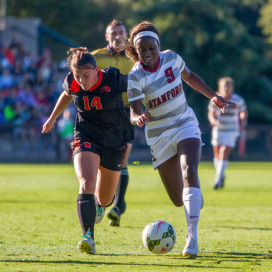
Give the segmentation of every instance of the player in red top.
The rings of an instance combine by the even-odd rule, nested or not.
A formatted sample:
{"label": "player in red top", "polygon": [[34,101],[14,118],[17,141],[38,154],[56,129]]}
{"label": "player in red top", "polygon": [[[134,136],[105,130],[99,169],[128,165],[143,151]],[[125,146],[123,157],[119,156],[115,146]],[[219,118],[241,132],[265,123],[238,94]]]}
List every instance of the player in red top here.
{"label": "player in red top", "polygon": [[79,242],[78,247],[81,251],[90,254],[95,254],[94,233],[94,224],[101,221],[101,217],[104,213],[104,207],[108,206],[112,203],[119,178],[123,159],[125,155],[126,144],[131,138],[130,131],[127,130],[129,120],[124,110],[122,98],[122,92],[127,91],[127,76],[121,74],[117,68],[109,67],[100,71],[92,54],[88,52],[86,48],[73,48],[68,51],[69,56],[67,60],[67,64],[71,71],[64,80],[63,87],[64,90],[60,96],[51,115],[43,126],[42,133],[47,133],[54,127],[54,123],[64,110],[73,100],[77,109],[77,113],[74,132],[74,140],[72,144],[74,159],[74,165],[76,174],[79,181],[79,192],[77,200],[77,208],[79,220],[82,228],[84,240]]}

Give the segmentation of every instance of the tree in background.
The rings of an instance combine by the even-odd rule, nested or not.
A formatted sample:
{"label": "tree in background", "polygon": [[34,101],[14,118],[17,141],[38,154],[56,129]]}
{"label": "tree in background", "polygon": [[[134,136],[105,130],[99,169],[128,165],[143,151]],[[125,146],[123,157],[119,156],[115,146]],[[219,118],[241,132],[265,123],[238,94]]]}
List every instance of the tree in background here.
{"label": "tree in background", "polygon": [[[182,55],[189,67],[203,77],[207,83],[215,89],[217,85],[217,79],[224,76],[229,76],[234,79],[236,92],[241,94],[247,102],[249,113],[249,122],[272,123],[272,108],[271,47],[263,33],[272,41],[271,13],[272,5],[272,0],[267,1],[263,0],[216,0],[196,0],[192,1],[178,0],[110,0],[106,1],[92,0],[35,0],[8,0],[8,15],[22,17],[32,16],[40,17],[45,25],[52,28],[71,39],[89,48],[89,50],[105,46],[104,31],[107,24],[114,18],[124,21],[128,28],[143,20],[152,21],[160,30],[163,49],[171,49]],[[204,103],[196,103],[200,99],[204,99],[194,92],[188,90],[187,99],[194,109],[201,122],[207,122],[207,108]]]}
{"label": "tree in background", "polygon": [[[272,122],[271,106],[272,100],[271,92],[272,88],[272,83],[268,73],[271,69],[271,62],[267,55],[268,46],[259,28],[256,23],[259,17],[259,10],[263,1],[230,1],[220,0],[216,1],[210,0],[187,1],[183,0],[164,1],[150,0],[142,0],[138,1],[129,1],[130,11],[128,18],[127,24],[133,24],[145,19],[152,21],[159,28],[161,35],[162,43],[165,47],[181,53],[189,67],[200,74],[210,86],[216,88],[217,79],[224,76],[228,76],[233,77],[236,83],[235,87],[237,92],[241,94],[247,100],[249,107],[249,120],[252,122],[265,123]],[[187,94],[189,102],[195,110],[200,121],[206,121],[206,115],[207,109],[205,106],[199,107],[198,99],[204,99],[196,93],[192,92]]]}

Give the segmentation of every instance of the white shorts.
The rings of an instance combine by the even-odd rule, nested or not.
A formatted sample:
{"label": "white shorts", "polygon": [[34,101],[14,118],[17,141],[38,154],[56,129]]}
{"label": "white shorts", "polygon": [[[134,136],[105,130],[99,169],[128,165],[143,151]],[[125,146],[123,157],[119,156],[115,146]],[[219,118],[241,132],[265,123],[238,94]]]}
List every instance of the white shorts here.
{"label": "white shorts", "polygon": [[211,144],[214,146],[222,146],[220,145],[228,146],[234,148],[236,144],[237,139],[239,136],[239,132],[221,132],[217,130],[213,129],[212,132],[212,139]]}
{"label": "white shorts", "polygon": [[151,150],[153,166],[154,169],[157,169],[157,167],[172,157],[176,154],[177,154],[177,146],[179,142],[185,139],[192,138],[197,138],[201,140],[201,132],[197,124],[190,124],[190,125],[183,128],[172,135],[164,137],[161,137],[155,144],[150,146]]}

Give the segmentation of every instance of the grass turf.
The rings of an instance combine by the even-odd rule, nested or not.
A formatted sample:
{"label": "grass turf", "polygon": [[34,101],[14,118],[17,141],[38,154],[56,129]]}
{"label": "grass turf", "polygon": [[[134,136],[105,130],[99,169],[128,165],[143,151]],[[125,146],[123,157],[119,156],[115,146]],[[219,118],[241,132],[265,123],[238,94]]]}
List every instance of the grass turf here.
{"label": "grass turf", "polygon": [[[133,165],[129,166],[130,181],[126,198],[127,202],[127,210],[122,218],[120,227],[109,227],[107,217],[95,228],[96,246],[97,254],[92,256],[80,253],[76,247],[82,235],[76,212],[76,200],[78,189],[78,184],[72,165],[0,165],[0,271],[107,271],[267,271],[272,271],[272,163],[239,163],[231,162],[226,173],[226,187],[222,190],[214,191],[212,182],[214,175],[213,163],[201,163],[199,169],[202,190],[205,200],[205,205],[202,211],[198,229],[199,253],[197,259],[189,259],[181,255],[186,235],[186,222],[183,208],[177,208],[172,205],[164,189],[157,172],[153,170],[151,165]],[[144,247],[141,240],[142,231],[147,224],[157,219],[166,220],[173,225],[177,233],[177,242],[172,251],[164,255],[155,255],[148,252]]]}

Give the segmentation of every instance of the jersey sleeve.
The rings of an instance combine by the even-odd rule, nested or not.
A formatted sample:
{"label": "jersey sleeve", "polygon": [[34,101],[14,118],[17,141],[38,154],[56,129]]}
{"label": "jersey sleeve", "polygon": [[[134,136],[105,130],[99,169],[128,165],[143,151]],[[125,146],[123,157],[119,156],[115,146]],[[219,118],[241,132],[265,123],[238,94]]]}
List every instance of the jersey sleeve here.
{"label": "jersey sleeve", "polygon": [[108,67],[105,69],[103,70],[107,70],[109,71],[107,72],[112,74],[112,84],[116,90],[116,92],[127,92],[127,90],[128,76],[120,73],[120,70],[116,68],[112,67]]}
{"label": "jersey sleeve", "polygon": [[177,55],[177,60],[176,58],[177,62],[177,65],[181,73],[183,71],[185,67],[185,63],[183,59],[182,60],[181,56]]}
{"label": "jersey sleeve", "polygon": [[129,103],[130,102],[144,98],[145,96],[142,89],[140,79],[134,74],[136,73],[130,72],[128,76],[128,87],[127,94]]}
{"label": "jersey sleeve", "polygon": [[171,51],[171,52],[174,56],[176,63],[176,68],[177,66],[180,72],[181,73],[185,67],[185,62],[180,55],[176,54],[175,52]]}
{"label": "jersey sleeve", "polygon": [[124,75],[119,72],[118,81],[118,90],[119,88],[121,92],[127,92],[128,80],[128,76],[126,75]]}
{"label": "jersey sleeve", "polygon": [[238,106],[237,104],[238,107],[240,112],[243,111],[245,111],[247,109],[245,101],[242,97],[238,97],[240,98],[239,101]]}
{"label": "jersey sleeve", "polygon": [[64,90],[69,94],[71,94],[68,81],[68,75],[67,75],[64,80],[63,84],[62,85],[63,90]]}

